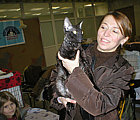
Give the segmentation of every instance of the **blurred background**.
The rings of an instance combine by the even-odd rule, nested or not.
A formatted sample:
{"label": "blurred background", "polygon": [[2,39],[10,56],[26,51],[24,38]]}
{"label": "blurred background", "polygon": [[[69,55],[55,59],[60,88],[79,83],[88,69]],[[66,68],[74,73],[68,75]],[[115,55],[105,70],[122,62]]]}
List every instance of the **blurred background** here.
{"label": "blurred background", "polygon": [[6,68],[13,70],[17,70],[21,72],[23,71],[25,67],[31,64],[45,66],[43,67],[54,65],[56,62],[56,53],[61,44],[63,40],[63,21],[66,16],[70,19],[73,24],[76,24],[82,20],[83,20],[83,24],[82,28],[84,32],[84,39],[89,43],[96,40],[96,33],[103,15],[112,10],[117,10],[121,11],[127,15],[130,19],[133,25],[133,37],[130,41],[134,41],[137,36],[140,36],[140,19],[139,15],[140,11],[139,7],[140,7],[140,0],[0,0],[0,21],[11,20],[20,20],[20,27],[23,31],[25,42],[24,44],[14,46],[6,47],[0,47],[0,66]]}

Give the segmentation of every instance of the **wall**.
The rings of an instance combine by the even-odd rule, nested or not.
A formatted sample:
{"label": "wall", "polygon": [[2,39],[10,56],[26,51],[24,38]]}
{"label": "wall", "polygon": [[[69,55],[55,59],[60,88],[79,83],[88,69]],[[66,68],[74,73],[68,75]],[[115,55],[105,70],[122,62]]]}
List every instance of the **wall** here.
{"label": "wall", "polygon": [[136,34],[135,20],[134,10],[134,6],[128,6],[128,7],[117,9],[119,11],[125,14],[129,19],[132,25],[132,36],[130,40],[130,41],[134,41]]}
{"label": "wall", "polygon": [[32,18],[34,19],[28,19],[24,20],[24,24],[28,25],[27,26],[27,28],[23,29],[24,33],[25,40],[25,44],[17,45],[1,48],[0,49],[0,67],[6,68],[10,70],[15,71],[23,72],[23,71],[25,67],[31,64],[33,65],[37,65],[46,66],[45,64],[45,60],[44,55],[42,43],[40,31],[40,27],[39,20],[36,18]]}
{"label": "wall", "polygon": [[134,3],[134,7],[135,17],[136,31],[136,35],[139,36],[140,36],[140,1],[138,0],[134,0],[135,2]]}
{"label": "wall", "polygon": [[140,21],[139,23],[140,19],[140,15],[139,17],[140,11],[139,7],[140,9],[140,1],[138,0],[114,0],[111,2],[109,2],[109,10],[112,10],[124,8],[131,6],[134,6],[134,16],[135,18],[134,19],[136,31],[136,36],[140,36]]}

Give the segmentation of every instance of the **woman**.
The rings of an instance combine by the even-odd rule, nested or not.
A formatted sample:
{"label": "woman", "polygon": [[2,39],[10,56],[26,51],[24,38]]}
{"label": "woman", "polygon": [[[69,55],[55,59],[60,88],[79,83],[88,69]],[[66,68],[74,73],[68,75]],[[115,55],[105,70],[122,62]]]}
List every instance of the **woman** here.
{"label": "woman", "polygon": [[0,110],[1,118],[3,115],[3,120],[7,119],[8,120],[21,120],[21,114],[20,116],[18,101],[16,99],[10,92],[4,91],[5,92],[0,92]]}
{"label": "woman", "polygon": [[[68,98],[60,97],[54,92],[54,97],[52,100],[52,106],[56,107],[58,102],[59,108],[62,108],[62,103],[66,107],[67,102],[76,104],[76,109],[67,114],[69,112],[66,112],[65,120],[73,120],[71,119],[78,120],[118,120],[119,118],[118,109],[120,102],[124,97],[128,95],[127,92],[130,88],[129,87],[129,82],[131,79],[134,71],[130,64],[119,54],[120,48],[125,43],[126,43],[131,36],[132,31],[132,27],[130,22],[128,18],[123,14],[117,11],[113,11],[106,14],[102,20],[100,26],[98,30],[97,39],[97,43],[89,46],[86,50],[87,58],[89,61],[93,71],[93,77],[94,83],[92,83],[88,77],[80,67],[79,64],[79,55],[80,51],[77,51],[77,54],[75,60],[70,60],[62,58],[58,52],[59,59],[62,60],[63,65],[67,70],[70,74],[65,85],[68,89],[74,98],[74,101]],[[52,78],[50,79],[54,79],[57,73],[56,71],[52,73]]]}

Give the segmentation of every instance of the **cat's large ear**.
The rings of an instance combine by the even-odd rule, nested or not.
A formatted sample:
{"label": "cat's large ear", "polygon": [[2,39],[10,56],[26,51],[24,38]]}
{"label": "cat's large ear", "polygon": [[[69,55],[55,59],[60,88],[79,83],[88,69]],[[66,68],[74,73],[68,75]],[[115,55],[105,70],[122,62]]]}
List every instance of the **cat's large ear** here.
{"label": "cat's large ear", "polygon": [[70,22],[68,17],[67,16],[64,20],[64,28],[67,32],[70,28],[71,30],[72,25],[71,22]]}
{"label": "cat's large ear", "polygon": [[79,28],[82,29],[82,26],[83,22],[82,20],[79,24]]}

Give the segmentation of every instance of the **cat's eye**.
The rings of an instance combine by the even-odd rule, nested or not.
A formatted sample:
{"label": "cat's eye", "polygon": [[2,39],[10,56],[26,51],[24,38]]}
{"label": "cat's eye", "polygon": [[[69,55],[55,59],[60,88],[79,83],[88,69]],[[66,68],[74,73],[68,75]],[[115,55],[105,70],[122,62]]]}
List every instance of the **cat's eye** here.
{"label": "cat's eye", "polygon": [[78,32],[74,31],[72,32],[75,34]]}

